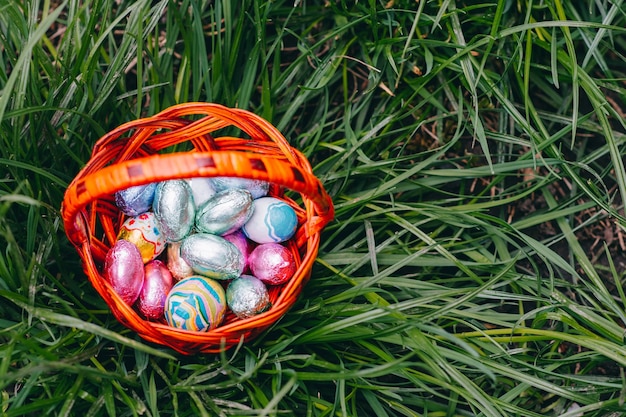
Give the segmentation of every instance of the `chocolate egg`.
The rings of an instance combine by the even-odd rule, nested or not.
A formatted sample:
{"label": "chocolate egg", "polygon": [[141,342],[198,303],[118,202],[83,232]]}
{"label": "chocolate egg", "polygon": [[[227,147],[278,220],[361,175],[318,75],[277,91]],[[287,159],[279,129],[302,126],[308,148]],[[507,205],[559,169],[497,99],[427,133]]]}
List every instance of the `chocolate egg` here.
{"label": "chocolate egg", "polygon": [[227,287],[226,294],[227,305],[238,318],[243,319],[257,315],[267,310],[271,305],[267,288],[263,282],[255,277],[250,275],[243,275],[231,281]]}
{"label": "chocolate egg", "polygon": [[269,183],[265,181],[245,178],[220,176],[222,177],[212,177],[212,185],[217,192],[229,189],[244,189],[250,192],[254,199],[267,195],[269,188]]}
{"label": "chocolate egg", "polygon": [[279,285],[284,283],[290,279],[294,274],[296,270],[296,265],[292,252],[286,247],[277,243],[265,243],[257,246],[250,255],[249,260],[249,266],[252,274],[265,283],[271,285]]}
{"label": "chocolate egg", "polygon": [[211,197],[216,193],[215,189],[213,187],[211,178],[199,177],[195,177],[186,180],[190,187],[196,208],[202,205]]}
{"label": "chocolate egg", "polygon": [[167,267],[171,273],[174,279],[178,281],[194,274],[194,271],[180,255],[180,250],[181,242],[172,242],[167,245]]}
{"label": "chocolate egg", "polygon": [[212,278],[222,280],[232,279],[238,277],[243,272],[244,264],[244,258],[240,251],[231,243],[222,237],[215,235],[204,233],[197,233],[189,236],[183,240],[180,249],[180,255],[194,271],[198,274]]}
{"label": "chocolate egg", "polygon": [[248,240],[244,233],[240,229],[236,231],[223,236],[226,240],[234,244],[241,253],[243,257],[244,261],[244,273],[248,265],[249,256],[253,249],[254,249],[253,244],[250,240]]}
{"label": "chocolate egg", "polygon": [[161,226],[161,230],[168,242],[176,242],[181,240],[189,234],[193,226],[195,214],[195,208],[191,189],[185,180],[169,180],[158,183],[155,192],[153,207],[153,211]]}
{"label": "chocolate egg", "polygon": [[282,200],[272,197],[263,197],[253,201],[253,212],[251,217],[242,228],[247,237],[257,243],[279,243],[290,239],[295,233],[297,226],[297,216],[294,209]]}
{"label": "chocolate egg", "polygon": [[149,210],[152,206],[157,183],[149,183],[149,184],[130,187],[115,193],[115,202],[117,206],[122,212],[128,216],[136,216]]}
{"label": "chocolate egg", "polygon": [[184,279],[175,284],[170,291],[165,301],[164,314],[166,320],[169,325],[176,328],[192,331],[207,331],[216,327],[222,322],[226,309],[226,299],[225,292],[221,285],[216,281],[206,277],[195,275]]}
{"label": "chocolate egg", "polygon": [[249,219],[252,214],[252,196],[247,190],[239,189],[229,189],[217,193],[206,201],[204,205],[200,206],[196,214],[195,221],[196,228],[202,232],[220,235],[228,234],[240,228]]}
{"label": "chocolate egg", "polygon": [[139,249],[144,263],[146,263],[158,257],[164,250],[166,243],[165,237],[160,231],[159,223],[153,212],[146,212],[134,217],[127,218],[120,228],[117,238],[126,240],[132,243]]}
{"label": "chocolate egg", "polygon": [[140,253],[137,247],[131,242],[124,240],[118,240],[109,250],[105,256],[104,275],[110,283],[114,290],[127,304],[132,305],[138,297],[142,288],[144,281],[144,264]]}
{"label": "chocolate egg", "polygon": [[159,260],[154,260],[145,265],[144,270],[145,276],[143,286],[140,292],[138,300],[138,309],[146,318],[157,320],[161,318],[163,314],[166,298],[172,287],[173,283],[172,275],[164,263]]}

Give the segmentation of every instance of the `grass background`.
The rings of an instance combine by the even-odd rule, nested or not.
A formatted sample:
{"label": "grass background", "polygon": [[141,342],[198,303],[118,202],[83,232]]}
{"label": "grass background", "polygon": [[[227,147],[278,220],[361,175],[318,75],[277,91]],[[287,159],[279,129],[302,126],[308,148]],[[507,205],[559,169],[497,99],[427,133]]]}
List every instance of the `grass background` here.
{"label": "grass background", "polygon": [[[626,94],[626,11],[622,1],[503,1],[492,3],[451,1],[276,1],[102,0],[1,0],[0,13],[0,415],[175,416],[617,416],[626,415],[624,253],[626,177],[624,165]],[[256,341],[222,354],[185,357],[142,341],[115,321],[83,275],[78,257],[65,237],[58,212],[65,188],[87,159],[96,140],[107,131],[128,120],[155,113],[175,103],[200,100],[249,109],[273,122],[309,159],[335,201],[337,218],[326,228],[312,278],[294,309]]]}

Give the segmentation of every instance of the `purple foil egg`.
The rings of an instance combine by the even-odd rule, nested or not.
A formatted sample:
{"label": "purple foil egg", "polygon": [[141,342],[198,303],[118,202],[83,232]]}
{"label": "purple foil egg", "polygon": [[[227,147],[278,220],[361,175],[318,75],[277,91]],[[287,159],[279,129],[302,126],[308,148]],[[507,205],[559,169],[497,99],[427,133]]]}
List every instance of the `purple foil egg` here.
{"label": "purple foil egg", "polygon": [[138,309],[146,318],[156,320],[160,319],[163,315],[166,298],[173,285],[173,278],[170,272],[164,263],[159,260],[153,260],[144,266],[145,276],[144,283],[139,295],[138,304]]}
{"label": "purple foil egg", "polygon": [[265,311],[272,306],[269,298],[269,294],[266,286],[262,281],[251,275],[241,275],[240,277],[233,280],[229,283],[226,292],[226,298],[228,306],[231,310],[238,318],[243,319],[255,316]]}
{"label": "purple foil egg", "polygon": [[122,212],[128,216],[136,216],[149,210],[152,206],[157,183],[150,183],[145,185],[133,186],[119,191],[115,193],[115,201],[117,206]]}
{"label": "purple foil egg", "polygon": [[132,305],[137,299],[141,291],[145,277],[143,260],[138,248],[131,242],[124,240],[118,240],[109,250],[105,258],[104,274],[106,278],[110,283],[114,290],[127,304]]}
{"label": "purple foil egg", "polygon": [[241,230],[236,231],[231,233],[223,236],[223,238],[235,245],[239,250],[243,256],[244,262],[244,271],[245,273],[249,266],[249,258],[250,254],[254,248],[254,244],[249,240]]}
{"label": "purple foil egg", "polygon": [[257,246],[250,255],[249,260],[249,266],[253,275],[267,284],[272,285],[279,285],[285,283],[294,275],[296,268],[294,257],[288,248],[278,243],[265,243]]}

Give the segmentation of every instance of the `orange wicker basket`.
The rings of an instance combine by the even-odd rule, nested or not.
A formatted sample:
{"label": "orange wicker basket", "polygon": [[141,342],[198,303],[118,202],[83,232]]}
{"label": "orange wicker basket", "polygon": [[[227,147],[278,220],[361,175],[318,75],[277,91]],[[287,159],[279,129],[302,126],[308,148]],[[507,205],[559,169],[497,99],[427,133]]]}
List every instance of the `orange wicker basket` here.
{"label": "orange wicker basket", "polygon": [[[312,265],[317,255],[321,230],[333,217],[334,210],[331,199],[320,182],[313,174],[310,164],[304,155],[290,146],[280,132],[268,122],[251,112],[209,103],[186,103],[171,107],[151,117],[136,120],[122,125],[103,136],[95,145],[91,158],[68,187],[61,209],[66,233],[82,260],[84,270],[92,285],[109,306],[114,316],[124,325],[148,341],[167,346],[183,354],[215,353],[256,337],[283,316],[296,300],[310,276]],[[271,182],[270,195],[282,198],[295,209],[298,217],[298,226],[295,236],[288,242],[298,268],[292,279],[283,285],[270,287],[271,309],[249,319],[238,319],[231,313],[227,314],[222,325],[208,332],[193,332],[170,327],[166,323],[146,320],[120,298],[103,275],[103,265],[106,254],[115,241],[124,216],[115,205],[114,193],[127,187],[172,179],[216,176],[234,176]],[[243,137],[216,136],[227,127],[237,128]],[[292,190],[288,197],[283,193],[286,189]]]}

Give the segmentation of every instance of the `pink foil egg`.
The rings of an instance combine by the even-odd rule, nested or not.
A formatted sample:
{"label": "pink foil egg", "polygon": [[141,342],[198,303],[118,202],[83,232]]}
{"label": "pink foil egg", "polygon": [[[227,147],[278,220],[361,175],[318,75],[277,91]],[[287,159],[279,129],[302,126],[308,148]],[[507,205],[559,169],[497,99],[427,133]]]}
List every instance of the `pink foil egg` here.
{"label": "pink foil egg", "polygon": [[104,274],[106,278],[110,283],[114,290],[127,304],[132,305],[138,298],[143,285],[145,276],[143,260],[137,247],[131,242],[124,240],[118,240],[109,250],[105,258]]}
{"label": "pink foil egg", "polygon": [[244,272],[248,269],[249,263],[249,258],[250,254],[254,248],[254,245],[251,241],[247,239],[245,235],[240,229],[236,231],[222,237],[232,243],[237,247],[242,254],[244,259]]}
{"label": "pink foil egg", "polygon": [[173,285],[173,279],[171,273],[163,262],[159,260],[154,260],[145,265],[144,269],[145,273],[144,283],[140,292],[137,306],[139,310],[146,318],[157,320],[162,317],[166,298]]}
{"label": "pink foil egg", "polygon": [[194,274],[194,272],[190,265],[180,256],[180,250],[181,242],[172,242],[167,245],[167,267],[171,273],[174,279],[178,281]]}
{"label": "pink foil egg", "polygon": [[134,244],[139,249],[144,263],[146,263],[156,258],[162,253],[165,248],[166,244],[165,236],[160,231],[159,224],[155,216],[152,212],[147,212],[134,217],[128,218],[122,225],[118,233],[117,238],[129,241]]}
{"label": "pink foil egg", "polygon": [[294,258],[289,249],[282,245],[277,243],[265,243],[257,246],[251,253],[249,257],[249,266],[252,274],[265,283],[271,285],[279,285],[288,281],[294,274],[296,270],[296,266]]}

